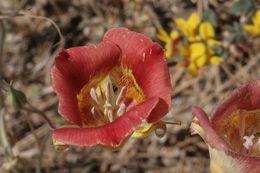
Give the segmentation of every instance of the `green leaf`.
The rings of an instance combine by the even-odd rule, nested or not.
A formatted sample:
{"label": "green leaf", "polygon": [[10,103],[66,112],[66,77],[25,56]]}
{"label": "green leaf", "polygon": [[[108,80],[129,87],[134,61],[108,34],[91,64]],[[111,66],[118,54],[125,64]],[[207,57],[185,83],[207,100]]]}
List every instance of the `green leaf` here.
{"label": "green leaf", "polygon": [[20,109],[21,107],[27,103],[27,99],[25,94],[21,91],[13,88],[13,86],[10,86],[10,91],[12,98],[12,102],[14,106],[16,109]]}
{"label": "green leaf", "polygon": [[231,8],[230,12],[232,13],[230,14],[239,15],[237,14],[243,13],[247,15],[248,13],[254,9],[254,6],[251,0],[239,0],[238,2],[234,3],[234,4]]}
{"label": "green leaf", "polygon": [[233,26],[231,25],[224,25],[224,29],[230,32],[235,32],[235,30]]}
{"label": "green leaf", "polygon": [[234,41],[238,42],[245,41],[246,39],[246,35],[244,31],[242,26],[238,22],[234,22],[233,25],[226,25],[223,27],[231,33],[231,35],[226,39],[229,41]]}
{"label": "green leaf", "polygon": [[219,47],[217,47],[216,46],[212,47],[212,48],[215,54],[216,55],[220,56],[223,52],[223,51],[222,47],[217,46]]}
{"label": "green leaf", "polygon": [[217,19],[216,14],[213,10],[209,9],[206,11],[205,12],[202,17],[203,19],[203,21],[207,21],[210,22],[215,28],[217,25]]}

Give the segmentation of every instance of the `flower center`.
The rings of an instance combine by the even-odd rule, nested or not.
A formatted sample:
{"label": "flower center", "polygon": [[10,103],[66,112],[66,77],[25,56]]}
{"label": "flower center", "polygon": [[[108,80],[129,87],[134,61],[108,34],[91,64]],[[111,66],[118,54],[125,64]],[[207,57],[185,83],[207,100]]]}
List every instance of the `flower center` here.
{"label": "flower center", "polygon": [[238,152],[254,156],[260,156],[260,110],[254,110],[250,111],[244,110],[238,110],[234,112],[233,112],[229,118],[224,122],[224,124],[220,130],[220,134],[224,134],[224,139]]}
{"label": "flower center", "polygon": [[88,127],[99,126],[113,122],[117,118],[122,115],[129,109],[144,100],[144,95],[142,90],[139,86],[131,70],[125,67],[121,66],[117,66],[111,70],[108,74],[104,74],[94,75],[88,83],[84,85],[80,92],[77,96],[79,110],[82,121],[82,127]]}

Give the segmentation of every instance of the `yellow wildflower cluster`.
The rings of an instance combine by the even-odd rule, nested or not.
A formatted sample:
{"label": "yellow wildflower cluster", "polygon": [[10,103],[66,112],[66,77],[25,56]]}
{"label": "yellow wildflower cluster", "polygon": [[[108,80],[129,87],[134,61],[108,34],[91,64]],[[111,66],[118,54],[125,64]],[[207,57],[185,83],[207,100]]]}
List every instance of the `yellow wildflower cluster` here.
{"label": "yellow wildflower cluster", "polygon": [[177,54],[181,55],[185,59],[179,65],[187,67],[188,71],[194,76],[197,75],[200,68],[208,64],[218,64],[222,62],[223,58],[216,55],[212,47],[220,46],[221,44],[219,41],[215,40],[215,31],[211,23],[207,22],[201,22],[201,19],[197,13],[192,13],[190,17],[189,17],[187,21],[181,18],[177,18],[175,21],[177,29],[173,31],[169,34],[165,31],[163,29],[159,31],[158,38],[164,42],[165,42],[166,56],[168,59]]}
{"label": "yellow wildflower cluster", "polygon": [[250,25],[245,25],[244,28],[247,32],[255,36],[256,36],[260,35],[260,10],[256,10],[258,11],[256,12],[255,16],[253,16],[252,20],[252,24]]}

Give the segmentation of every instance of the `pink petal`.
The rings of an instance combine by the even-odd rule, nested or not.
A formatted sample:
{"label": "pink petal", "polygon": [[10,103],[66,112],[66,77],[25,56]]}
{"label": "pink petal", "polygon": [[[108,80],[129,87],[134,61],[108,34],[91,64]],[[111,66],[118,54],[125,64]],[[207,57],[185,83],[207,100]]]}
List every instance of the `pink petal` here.
{"label": "pink petal", "polygon": [[260,109],[260,80],[254,80],[252,81],[251,81],[246,85],[236,89],[222,102],[216,106],[212,114],[212,120],[211,118],[212,125],[214,129],[218,129],[223,123],[234,111],[243,109],[244,110],[249,110]]}
{"label": "pink petal", "polygon": [[53,131],[53,140],[69,145],[85,146],[90,147],[90,146],[99,145],[111,147],[117,147],[121,145],[127,137],[128,138],[134,131],[134,130],[138,128],[143,120],[147,118],[155,106],[158,102],[158,98],[151,98],[134,107],[123,115],[111,123],[99,127],[87,128],[63,128],[57,129]]}
{"label": "pink petal", "polygon": [[199,125],[202,127],[205,133],[205,136],[203,137],[206,143],[212,147],[213,148],[223,151],[230,150],[230,146],[218,135],[212,127],[212,126],[208,118],[208,116],[201,108],[193,106],[192,109],[192,114],[195,115],[198,120]]}
{"label": "pink petal", "polygon": [[110,42],[103,41],[99,45],[95,46],[88,46],[76,47],[68,49],[63,51],[56,57],[55,62],[51,70],[52,84],[54,90],[57,94],[59,99],[59,113],[67,120],[80,126],[83,125],[79,113],[77,99],[76,97],[84,85],[89,81],[92,76],[98,75],[100,76],[105,75],[117,64],[121,54],[121,51],[118,46]]}
{"label": "pink petal", "polygon": [[238,161],[240,165],[243,165],[243,172],[241,173],[259,173],[260,171],[260,157],[256,157],[244,155],[233,152],[227,152],[227,154],[228,154]]}
{"label": "pink petal", "polygon": [[149,122],[153,122],[157,121],[166,114],[169,110],[171,106],[171,88],[170,77],[166,61],[165,61],[163,49],[156,43],[152,42],[150,38],[142,34],[130,31],[125,28],[115,28],[108,31],[105,35],[104,40],[108,40],[118,44],[122,51],[122,63],[128,67],[133,70],[133,73],[139,85],[142,89],[144,93],[146,98],[155,97],[161,98],[157,106],[150,115],[148,119]]}

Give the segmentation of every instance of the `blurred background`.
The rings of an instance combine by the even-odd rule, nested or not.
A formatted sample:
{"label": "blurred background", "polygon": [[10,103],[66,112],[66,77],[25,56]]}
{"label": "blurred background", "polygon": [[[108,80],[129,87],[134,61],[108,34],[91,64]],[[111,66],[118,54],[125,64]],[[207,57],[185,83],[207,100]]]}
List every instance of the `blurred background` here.
{"label": "blurred background", "polygon": [[[209,156],[207,147],[199,136],[191,136],[189,128],[192,119],[191,106],[196,105],[201,106],[209,114],[216,103],[223,98],[229,91],[251,79],[260,78],[260,37],[242,34],[241,26],[246,23],[250,23],[256,9],[260,7],[260,1],[240,0],[0,0],[0,77],[1,81],[0,154],[0,173],[34,173],[126,173],[209,173]],[[172,93],[173,105],[171,110],[164,119],[168,121],[181,122],[181,125],[167,125],[168,131],[165,137],[159,139],[153,134],[141,140],[130,139],[120,150],[112,152],[99,147],[89,148],[80,148],[72,147],[64,151],[56,151],[52,143],[50,129],[42,117],[46,116],[57,127],[69,123],[64,121],[57,111],[58,100],[51,87],[50,71],[54,58],[61,49],[89,44],[97,44],[110,27],[123,26],[135,31],[144,33],[164,47],[164,43],[158,39],[158,32],[162,29],[169,33],[176,28],[174,20],[180,17],[186,20],[193,11],[201,15],[212,15],[211,22],[215,24],[216,37],[221,43],[223,62],[218,65],[208,65],[202,68],[197,76],[193,76],[187,72],[185,66],[178,66],[178,59],[174,57],[167,59],[173,88]],[[26,102],[26,109],[20,106]]]}

